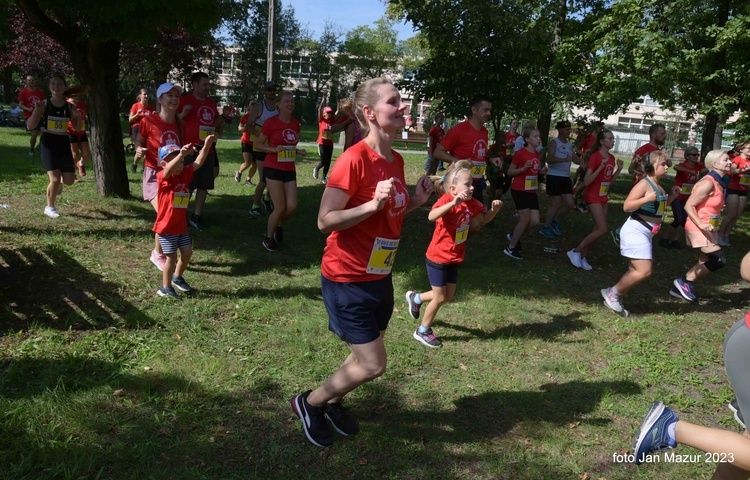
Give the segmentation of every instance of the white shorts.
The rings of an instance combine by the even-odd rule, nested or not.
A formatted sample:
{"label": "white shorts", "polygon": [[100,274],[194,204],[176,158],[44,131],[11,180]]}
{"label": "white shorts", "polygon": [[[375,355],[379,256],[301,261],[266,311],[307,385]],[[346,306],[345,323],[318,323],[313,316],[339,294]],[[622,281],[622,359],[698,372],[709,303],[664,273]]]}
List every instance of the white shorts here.
{"label": "white shorts", "polygon": [[642,260],[653,260],[653,249],[652,242],[653,234],[651,230],[632,218],[628,218],[620,231],[620,245],[621,255],[628,258]]}

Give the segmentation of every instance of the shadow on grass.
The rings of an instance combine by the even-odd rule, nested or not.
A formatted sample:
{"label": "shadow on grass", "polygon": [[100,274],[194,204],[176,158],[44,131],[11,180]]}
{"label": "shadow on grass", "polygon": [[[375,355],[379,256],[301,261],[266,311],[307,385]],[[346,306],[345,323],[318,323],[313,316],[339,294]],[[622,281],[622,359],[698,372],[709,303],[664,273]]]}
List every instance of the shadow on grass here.
{"label": "shadow on grass", "polygon": [[0,297],[4,306],[0,314],[0,333],[27,329],[33,323],[63,330],[74,329],[99,329],[118,324],[129,326],[142,326],[152,324],[153,320],[118,294],[119,285],[104,280],[98,275],[92,273],[63,250],[55,247],[48,247],[40,250],[29,248],[0,248]]}
{"label": "shadow on grass", "polygon": [[123,364],[72,354],[55,359],[19,358],[0,362],[0,401],[7,411],[0,419],[0,460],[12,478],[197,478],[337,478],[341,477],[416,478],[570,478],[573,473],[542,454],[551,431],[567,432],[571,423],[600,426],[612,423],[609,418],[590,416],[606,396],[640,394],[640,386],[628,381],[546,383],[534,391],[496,391],[455,398],[453,409],[412,408],[395,382],[373,382],[362,387],[362,398],[349,406],[362,427],[359,436],[347,438],[336,435],[334,447],[320,451],[307,443],[280,385],[270,380],[253,381],[248,388],[234,392],[218,389],[173,373],[148,371],[138,375]]}
{"label": "shadow on grass", "polygon": [[490,331],[453,324],[445,321],[435,321],[436,326],[442,326],[469,334],[460,336],[454,335],[441,335],[442,339],[448,341],[469,341],[475,338],[486,340],[517,338],[537,338],[551,341],[560,336],[594,327],[591,323],[580,319],[580,313],[573,312],[567,315],[554,315],[548,322],[525,323],[519,323],[498,328]]}

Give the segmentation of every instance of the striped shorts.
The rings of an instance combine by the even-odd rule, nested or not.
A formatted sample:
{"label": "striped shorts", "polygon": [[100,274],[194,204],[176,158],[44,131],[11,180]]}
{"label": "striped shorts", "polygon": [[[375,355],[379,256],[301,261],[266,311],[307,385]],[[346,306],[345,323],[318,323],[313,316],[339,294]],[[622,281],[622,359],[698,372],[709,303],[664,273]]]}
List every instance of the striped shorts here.
{"label": "striped shorts", "polygon": [[186,231],[186,233],[179,235],[165,235],[159,234],[158,238],[164,254],[171,254],[176,252],[180,248],[187,247],[191,246],[191,240],[189,235]]}

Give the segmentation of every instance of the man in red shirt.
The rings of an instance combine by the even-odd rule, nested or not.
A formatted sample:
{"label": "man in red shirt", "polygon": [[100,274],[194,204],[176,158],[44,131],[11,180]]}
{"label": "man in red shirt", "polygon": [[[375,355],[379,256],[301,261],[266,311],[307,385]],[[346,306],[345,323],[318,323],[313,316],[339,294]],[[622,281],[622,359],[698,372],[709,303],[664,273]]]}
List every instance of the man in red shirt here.
{"label": "man in red shirt", "polygon": [[[45,100],[45,96],[43,92],[36,87],[34,76],[29,75],[26,79],[25,88],[20,91],[18,97],[19,105],[22,110],[23,116],[26,121],[30,118],[35,106],[36,102]],[[26,130],[31,133],[29,156],[33,156],[38,134],[39,132],[38,125],[30,125],[26,123]]]}
{"label": "man in red shirt", "polygon": [[649,142],[643,145],[636,150],[631,161],[628,171],[634,178],[633,182],[634,184],[642,178],[643,174],[643,170],[641,164],[641,159],[651,152],[661,149],[665,143],[666,137],[666,129],[664,124],[653,124],[649,129]]}
{"label": "man in red shirt", "polygon": [[484,176],[487,162],[499,167],[501,163],[501,157],[488,158],[488,132],[484,125],[490,118],[492,103],[490,98],[484,95],[477,95],[470,102],[471,115],[468,119],[460,123],[447,132],[441,143],[437,144],[434,151],[434,158],[450,164],[459,160],[467,159],[472,161],[473,197],[483,203],[483,194],[487,184]]}
{"label": "man in red shirt", "polygon": [[[222,124],[222,120],[218,113],[215,100],[208,97],[210,86],[208,75],[203,72],[196,72],[191,76],[192,92],[182,95],[177,112],[178,116],[183,123],[183,134],[184,142],[192,145],[199,151],[203,147],[205,139],[210,135],[215,134],[216,128]],[[202,218],[202,211],[207,195],[207,191],[214,189],[214,180],[219,172],[219,162],[216,153],[215,146],[212,145],[204,168],[197,172],[190,185],[190,192],[196,191],[195,198],[194,212],[188,223],[199,230],[203,227]],[[195,155],[186,159],[186,164],[192,163],[195,159]]]}

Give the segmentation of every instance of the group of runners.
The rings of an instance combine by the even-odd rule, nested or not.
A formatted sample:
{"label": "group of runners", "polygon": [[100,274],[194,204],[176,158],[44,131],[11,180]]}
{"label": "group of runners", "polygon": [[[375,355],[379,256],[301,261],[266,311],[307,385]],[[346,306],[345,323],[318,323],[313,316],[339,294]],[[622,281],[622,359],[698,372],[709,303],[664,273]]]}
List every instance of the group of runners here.
{"label": "group of runners", "polygon": [[[574,208],[577,195],[585,200],[595,229],[566,254],[577,269],[592,270],[586,256],[607,231],[608,192],[624,165],[611,154],[615,135],[598,124],[578,149],[570,144],[570,123],[561,120],[543,165],[539,129],[527,124],[519,135],[515,121],[491,148],[485,126],[492,109],[492,99],[480,95],[471,100],[467,119],[445,133],[437,123],[430,133],[428,173],[434,173],[440,160],[449,166],[443,176],[422,176],[410,195],[401,155],[391,148],[398,133],[405,127],[405,106],[396,87],[386,78],[364,81],[352,100],[344,101],[336,113],[323,100],[319,108],[319,163],[311,173],[326,184],[318,214],[318,227],[327,237],[321,265],[322,293],[331,331],[347,343],[350,353],[339,369],[318,387],[295,395],[290,406],[300,418],[306,438],[318,447],[333,443],[329,425],[341,435],[356,435],[358,427],[341,403],[347,393],[386,372],[387,356],[383,339],[395,305],[392,271],[405,215],[427,202],[434,189],[440,194],[427,217],[436,227],[424,261],[431,290],[405,292],[410,315],[419,320],[422,304],[428,303],[424,317],[412,336],[423,345],[437,348],[442,342],[430,328],[441,305],[453,299],[467,239],[494,218],[504,204],[497,196],[509,189],[519,216],[504,254],[522,260],[521,238],[541,223],[538,198],[539,176],[545,174],[550,205],[540,231],[546,237],[563,235],[559,219]],[[680,248],[678,229],[684,227],[689,244],[700,252],[697,264],[672,284],[670,294],[695,303],[692,281],[723,267],[727,261],[721,250],[745,205],[750,165],[750,146],[739,143],[734,159],[720,149],[709,152],[702,163],[697,149],[687,149],[669,194],[660,184],[671,166],[662,146],[666,135],[663,124],[650,128],[650,142],[635,153],[629,169],[635,180],[622,208],[631,214],[618,234],[621,254],[629,260],[629,269],[616,284],[601,291],[606,307],[627,315],[619,298],[651,274],[653,267],[653,237],[658,233],[668,204],[676,217],[658,244],[666,248]],[[179,86],[166,82],[156,89],[157,110],[148,108],[148,91],[142,90],[129,118],[135,125],[135,161],[144,159],[143,196],[157,212],[151,261],[163,272],[159,295],[180,298],[175,290],[191,291],[183,276],[192,253],[187,224],[202,229],[205,198],[220,170],[215,148],[216,130],[222,126],[206,73],[198,72],[191,77],[191,92],[184,94]],[[250,213],[260,217],[263,204],[269,216],[263,247],[274,252],[284,240],[283,225],[297,209],[296,160],[307,153],[298,147],[300,127],[294,116],[294,96],[267,81],[260,102],[252,102],[239,124],[243,162],[234,179],[241,182],[244,170],[260,172]],[[33,155],[37,133],[41,132],[41,156],[49,177],[45,214],[56,219],[55,200],[62,185],[75,182],[74,158],[87,158],[91,150],[84,149],[86,108],[80,100],[85,88],[68,88],[63,77],[50,78],[50,99],[45,99],[29,78],[20,99],[31,135],[29,153]],[[677,416],[658,402],[644,421],[633,451],[642,454],[684,443],[709,450],[703,428],[677,421]],[[727,346],[736,342],[747,352],[749,322],[743,321],[730,330],[725,347],[726,364],[746,366],[750,360]],[[331,170],[333,133],[345,131],[345,150]],[[736,459],[750,459],[750,439],[732,437]],[[730,372],[738,397],[737,409],[750,408],[750,392],[739,388]],[[491,166],[489,207],[485,207],[486,174]],[[743,259],[742,277],[750,280],[750,259]],[[723,446],[729,437],[721,433],[710,446]],[[572,164],[579,164],[575,185],[570,176]],[[195,194],[194,214],[187,216],[191,195]],[[726,197],[728,215],[720,221]]]}

